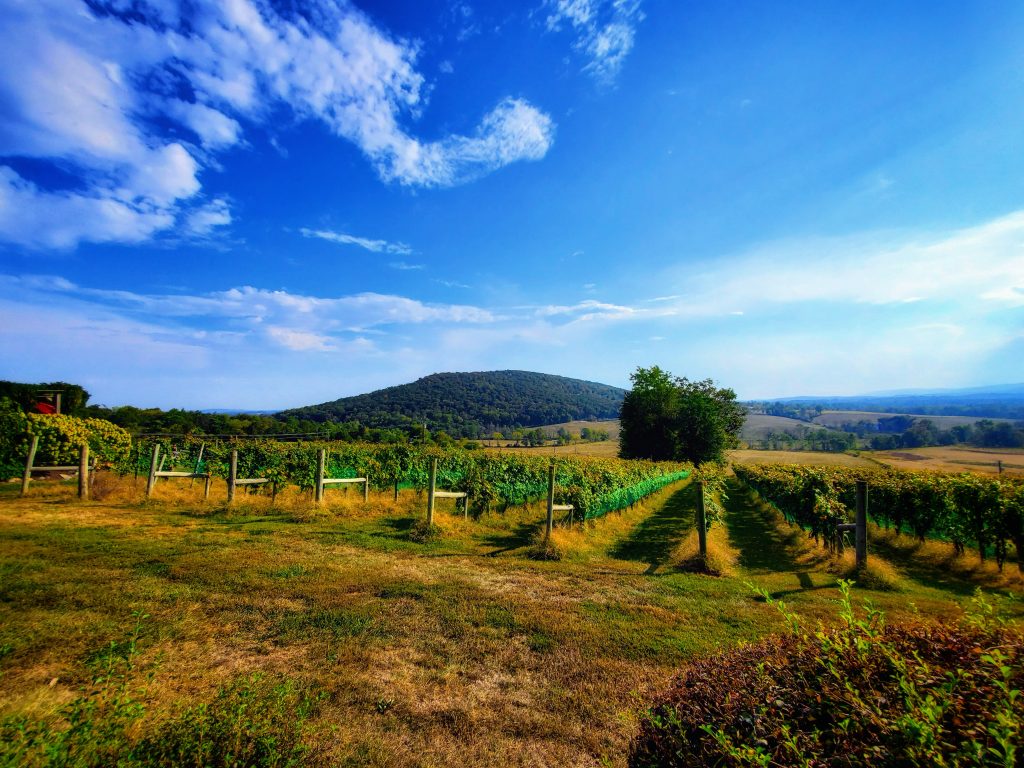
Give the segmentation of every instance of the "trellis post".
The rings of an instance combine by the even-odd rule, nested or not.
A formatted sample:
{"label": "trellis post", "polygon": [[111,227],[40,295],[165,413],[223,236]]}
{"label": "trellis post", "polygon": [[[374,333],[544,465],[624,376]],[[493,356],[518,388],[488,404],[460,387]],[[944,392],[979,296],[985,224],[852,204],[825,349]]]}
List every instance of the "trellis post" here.
{"label": "trellis post", "polygon": [[696,481],[695,486],[697,496],[696,515],[696,520],[698,536],[699,551],[700,557],[706,557],[707,553],[706,505],[705,507],[704,483],[701,481]]}
{"label": "trellis post", "polygon": [[429,528],[433,523],[433,518],[435,499],[436,482],[437,458],[432,456],[430,463],[428,483],[428,495],[427,518],[427,524]]}
{"label": "trellis post", "polygon": [[317,457],[317,468],[315,494],[315,500],[318,504],[322,502],[324,493],[324,478],[326,459],[326,449],[319,449]]}
{"label": "trellis post", "polygon": [[31,477],[31,473],[39,441],[39,435],[33,435],[26,463],[22,482],[21,493],[22,496],[26,495]]}
{"label": "trellis post", "polygon": [[867,566],[867,543],[866,539],[868,500],[868,483],[859,479],[856,483],[855,541],[856,567],[860,569]]}
{"label": "trellis post", "polygon": [[89,498],[89,447],[87,443],[81,446],[79,460],[78,496],[80,500],[85,500]]}
{"label": "trellis post", "polygon": [[238,450],[232,450],[230,454],[229,464],[228,487],[228,496],[227,500],[229,504],[234,502],[236,488],[238,460]]}
{"label": "trellis post", "polygon": [[549,463],[548,482],[547,507],[545,539],[549,539],[552,533],[553,527],[554,503],[554,492],[555,470],[554,462]]}
{"label": "trellis post", "polygon": [[160,452],[160,445],[157,441],[154,445],[151,457],[151,461],[147,483],[146,494],[147,498],[151,497],[156,480],[156,474],[158,470],[157,460],[158,460]]}

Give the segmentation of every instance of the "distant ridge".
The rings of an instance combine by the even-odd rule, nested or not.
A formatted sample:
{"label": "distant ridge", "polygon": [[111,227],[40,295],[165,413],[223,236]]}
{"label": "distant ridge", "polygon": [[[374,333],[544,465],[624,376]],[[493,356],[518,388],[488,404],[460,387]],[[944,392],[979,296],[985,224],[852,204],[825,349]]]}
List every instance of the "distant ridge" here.
{"label": "distant ridge", "polygon": [[830,410],[845,410],[928,415],[969,416],[995,418],[1024,419],[1024,384],[1004,384],[966,388],[928,390],[922,389],[879,392],[857,396],[809,396],[774,398],[764,402],[788,404],[817,405]]}
{"label": "distant ridge", "polygon": [[369,427],[386,428],[402,428],[424,423],[431,431],[442,430],[456,437],[477,437],[510,430],[578,420],[612,419],[618,417],[625,390],[608,385],[560,376],[524,371],[504,370],[500,371],[456,373],[435,373],[410,383],[325,403],[287,410],[279,413],[278,418],[295,418],[317,421],[357,421]]}

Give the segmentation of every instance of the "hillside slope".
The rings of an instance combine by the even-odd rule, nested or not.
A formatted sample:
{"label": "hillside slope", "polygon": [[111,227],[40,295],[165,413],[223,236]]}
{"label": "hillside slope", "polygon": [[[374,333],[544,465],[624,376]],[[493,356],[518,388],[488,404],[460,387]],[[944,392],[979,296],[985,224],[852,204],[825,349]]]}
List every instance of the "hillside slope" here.
{"label": "hillside slope", "polygon": [[277,415],[282,418],[294,417],[319,421],[358,421],[368,426],[383,428],[401,428],[424,423],[430,430],[443,430],[454,436],[477,437],[524,427],[532,427],[575,420],[605,419],[618,417],[625,390],[607,385],[559,376],[523,371],[506,370],[486,372],[432,374],[411,383],[329,402],[284,411]]}

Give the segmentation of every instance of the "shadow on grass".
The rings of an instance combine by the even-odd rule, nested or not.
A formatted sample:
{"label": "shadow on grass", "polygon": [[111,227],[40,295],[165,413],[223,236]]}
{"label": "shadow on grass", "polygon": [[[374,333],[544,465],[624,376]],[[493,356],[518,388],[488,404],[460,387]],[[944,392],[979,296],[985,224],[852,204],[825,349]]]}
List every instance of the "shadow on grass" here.
{"label": "shadow on grass", "polygon": [[756,573],[783,572],[792,572],[798,581],[798,586],[794,589],[778,591],[771,595],[776,599],[789,594],[835,587],[835,579],[830,577],[825,583],[816,585],[805,564],[800,562],[796,556],[805,533],[800,527],[784,528],[779,526],[775,513],[765,508],[751,492],[735,480],[731,480],[727,486],[726,521],[729,544],[739,552],[739,563],[743,568]]}
{"label": "shadow on grass", "polygon": [[654,574],[658,568],[668,562],[674,549],[685,537],[694,524],[696,496],[694,484],[689,484],[668,498],[665,504],[637,525],[629,537],[622,540],[613,548],[610,554],[615,558],[648,564],[647,574]]}
{"label": "shadow on grass", "polygon": [[539,524],[535,522],[525,522],[519,524],[514,530],[506,532],[497,532],[489,533],[481,537],[481,541],[484,546],[497,548],[484,554],[491,557],[528,546],[532,543],[534,534],[539,530]]}
{"label": "shadow on grass", "polygon": [[[968,550],[967,554],[957,558],[951,553],[947,558],[938,558],[920,554],[928,545],[922,543],[914,536],[905,534],[896,536],[889,532],[880,536],[873,536],[869,525],[868,556],[869,565],[873,553],[896,565],[903,576],[912,580],[923,586],[950,592],[963,596],[972,595],[979,586],[985,591],[996,592],[1003,591],[998,587],[985,584],[994,577],[980,566],[976,550]],[[1016,565],[1008,562],[1003,567],[1016,569]]]}

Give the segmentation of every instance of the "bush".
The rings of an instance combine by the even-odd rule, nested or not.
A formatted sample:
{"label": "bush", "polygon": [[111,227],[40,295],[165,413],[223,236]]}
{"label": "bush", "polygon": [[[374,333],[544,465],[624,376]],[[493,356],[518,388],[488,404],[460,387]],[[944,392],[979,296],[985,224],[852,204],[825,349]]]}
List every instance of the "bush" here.
{"label": "bush", "polygon": [[80,447],[88,443],[91,457],[100,463],[123,471],[128,467],[131,450],[131,435],[125,430],[105,420],[92,418],[80,418],[64,415],[25,414],[10,400],[0,402],[0,480],[18,476],[23,472],[32,436],[39,436],[35,464],[67,465],[78,464]]}
{"label": "bush", "polygon": [[848,582],[843,582],[842,626],[831,631],[801,632],[797,617],[789,616],[795,631],[792,635],[772,638],[690,665],[646,717],[631,747],[629,766],[824,765],[863,766],[950,765],[1014,765],[1024,760],[1021,731],[1024,720],[1024,640],[1020,633],[990,620],[963,625],[925,624],[886,627],[881,613],[869,609],[866,618],[857,618],[851,606]]}

